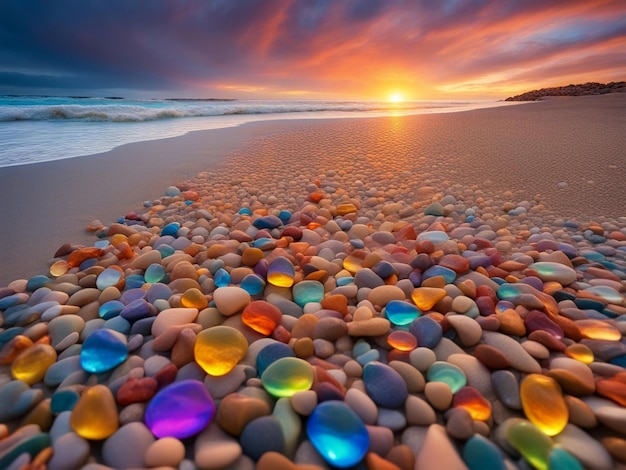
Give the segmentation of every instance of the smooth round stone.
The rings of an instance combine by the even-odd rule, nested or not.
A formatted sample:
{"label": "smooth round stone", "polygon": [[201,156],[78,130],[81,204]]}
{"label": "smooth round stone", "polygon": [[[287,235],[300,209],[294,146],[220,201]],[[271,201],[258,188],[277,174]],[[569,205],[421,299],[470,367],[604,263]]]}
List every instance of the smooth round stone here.
{"label": "smooth round stone", "polygon": [[45,344],[35,344],[21,352],[15,359],[11,367],[11,373],[14,378],[22,381],[30,385],[37,383],[42,381],[49,367],[56,362],[57,356],[56,350],[52,346]]}
{"label": "smooth round stone", "polygon": [[255,464],[249,459],[241,459],[242,453],[242,449],[238,441],[221,430],[219,427],[212,423],[196,437],[193,446],[193,464],[186,460],[179,468],[182,470],[207,470],[231,468],[241,468],[245,470],[252,470]]}
{"label": "smooth round stone", "polygon": [[439,343],[443,335],[443,331],[441,325],[432,318],[427,316],[425,317],[420,317],[414,320],[409,326],[409,330],[417,339],[418,346],[432,349]]}
{"label": "smooth round stone", "polygon": [[154,437],[142,422],[131,422],[123,426],[118,430],[103,443],[102,450],[102,457],[105,464],[117,469],[132,468],[141,468],[144,464],[144,455],[148,449],[154,442]]}
{"label": "smooth round stone", "polygon": [[256,368],[259,376],[262,376],[267,367],[278,359],[286,357],[295,357],[294,350],[286,344],[279,342],[274,342],[263,347],[258,353],[256,359]]}
{"label": "smooth round stone", "polygon": [[220,268],[215,272],[214,276],[214,280],[216,287],[225,287],[229,285],[231,281],[231,276],[229,272],[222,268]]}
{"label": "smooth round stone", "polygon": [[96,280],[96,287],[102,291],[108,287],[114,286],[120,289],[124,288],[125,280],[125,275],[122,269],[117,266],[112,266],[103,270],[98,276]]}
{"label": "smooth round stone", "polygon": [[220,402],[215,421],[223,430],[234,436],[239,436],[246,425],[254,419],[263,416],[271,415],[271,410],[267,402],[261,398],[251,397],[245,395],[241,393],[233,393],[223,398]]}
{"label": "smooth round stone", "polygon": [[387,337],[387,342],[391,347],[400,351],[411,351],[417,347],[417,339],[411,333],[401,330],[397,330],[390,333]]}
{"label": "smooth round stone", "polygon": [[52,447],[54,452],[52,457],[47,464],[47,470],[64,470],[81,468],[89,456],[90,452],[90,446],[88,442],[73,432],[69,432],[53,440]]}
{"label": "smooth round stone", "polygon": [[228,326],[221,325],[209,328],[198,333],[194,347],[194,358],[198,365],[208,374],[214,376],[223,376],[232,370],[245,355],[248,349],[248,342],[242,333],[234,328]]}
{"label": "smooth round stone", "polygon": [[80,396],[76,391],[69,389],[65,389],[63,390],[58,390],[53,394],[51,398],[50,409],[53,414],[59,414],[65,411],[71,411],[79,400]]}
{"label": "smooth round stone", "polygon": [[88,372],[97,374],[111,370],[124,362],[128,356],[126,340],[124,336],[112,330],[106,329],[99,329],[91,333],[83,343],[80,355],[80,363],[83,369]]}
{"label": "smooth round stone", "polygon": [[319,404],[308,419],[306,429],[308,438],[326,462],[333,466],[341,468],[348,468],[360,462],[367,452],[370,445],[369,435],[363,423],[356,414],[344,402],[332,400]]}
{"label": "smooth round stone", "polygon": [[162,281],[166,278],[166,272],[164,267],[159,263],[153,263],[148,266],[144,273],[144,278],[146,282],[151,284],[158,283]]}
{"label": "smooth round stone", "polygon": [[476,388],[469,386],[463,387],[454,394],[452,407],[457,408],[462,408],[466,410],[473,420],[486,421],[491,417],[491,403],[484,397],[480,393]]}
{"label": "smooth round stone", "polygon": [[554,445],[552,439],[530,422],[522,419],[512,419],[511,422],[502,423],[505,428],[505,437],[508,443],[515,449],[535,468],[543,470],[548,470],[549,466],[549,454]]}
{"label": "smooth round stone", "polygon": [[569,416],[569,412],[559,385],[554,379],[540,374],[530,374],[522,380],[520,387],[520,396],[524,412],[526,416],[536,427],[549,436],[553,436],[558,434],[564,429],[568,422]]}
{"label": "smooth round stone", "polygon": [[427,380],[430,382],[441,382],[445,383],[449,386],[454,394],[467,384],[467,379],[463,370],[459,367],[449,363],[441,361],[436,361],[428,368],[427,375]]}
{"label": "smooth round stone", "polygon": [[623,304],[625,300],[625,296],[613,288],[609,286],[594,286],[587,288],[583,289],[584,292],[590,293],[601,298],[610,303],[619,305]]}
{"label": "smooth round stone", "polygon": [[513,410],[521,410],[522,406],[519,393],[519,383],[515,374],[508,370],[498,370],[493,372],[492,377],[492,383],[493,389],[497,396],[504,405]]}
{"label": "smooth round stone", "polygon": [[213,300],[220,313],[226,316],[233,315],[242,311],[251,301],[250,294],[245,290],[240,287],[235,286],[219,287],[213,293]]}
{"label": "smooth round stone", "polygon": [[569,452],[563,448],[559,447],[555,447],[550,451],[549,458],[549,470],[584,470],[584,468],[578,459],[577,459]]}
{"label": "smooth round stone", "polygon": [[180,299],[182,307],[191,308],[195,308],[201,310],[208,306],[208,299],[199,289],[195,288],[187,289]]}
{"label": "smooth round stone", "polygon": [[455,281],[456,277],[456,272],[451,269],[437,265],[432,266],[422,273],[422,280],[426,280],[435,277],[440,276],[444,278],[446,284],[451,284]]}
{"label": "smooth round stone", "polygon": [[436,303],[443,299],[448,294],[444,289],[433,287],[417,287],[412,291],[411,297],[416,306],[423,312],[430,310],[434,307]]}
{"label": "smooth round stone", "polygon": [[274,305],[262,300],[252,302],[245,307],[242,314],[242,322],[253,330],[266,336],[271,335],[274,330],[280,323],[282,317],[282,313],[279,308]]}
{"label": "smooth round stone", "polygon": [[468,347],[475,345],[479,342],[482,336],[482,329],[479,323],[469,316],[461,315],[447,315],[446,317],[451,326],[454,328],[460,341],[463,346]]}
{"label": "smooth round stone", "polygon": [[265,370],[261,376],[261,382],[266,391],[275,397],[291,397],[296,393],[310,389],[313,383],[315,373],[313,367],[307,362],[301,359],[293,357],[283,357],[270,364]]}
{"label": "smooth round stone", "polygon": [[576,271],[569,267],[559,263],[546,261],[544,262],[537,262],[532,264],[527,268],[536,271],[538,277],[544,282],[551,281],[556,281],[563,285],[568,285],[576,281],[577,277]]}
{"label": "smooth round stone", "polygon": [[294,283],[295,269],[291,261],[284,257],[278,257],[269,264],[267,274],[267,280],[269,283],[278,287],[291,287]]}
{"label": "smooth round stone", "polygon": [[391,300],[385,305],[384,312],[386,318],[393,324],[399,326],[403,326],[407,325],[420,316],[422,312],[414,305],[406,301],[398,300]]}
{"label": "smooth round stone", "polygon": [[145,414],[145,424],[157,438],[172,437],[183,439],[192,436],[200,432],[211,422],[216,411],[216,406],[210,394],[201,382],[194,380],[184,380],[170,384],[160,390],[152,399],[147,406]]}
{"label": "smooth round stone", "polygon": [[417,237],[417,241],[429,241],[435,244],[448,241],[450,239],[446,232],[438,231],[425,231],[420,233]]}
{"label": "smooth round stone", "polygon": [[98,313],[101,319],[107,320],[116,316],[120,315],[120,314],[124,307],[123,303],[117,300],[110,300],[99,306]]}
{"label": "smooth round stone", "polygon": [[262,293],[266,285],[265,281],[258,275],[253,273],[245,275],[241,282],[240,287],[246,291],[252,296],[258,295]]}
{"label": "smooth round stone", "polygon": [[253,226],[259,229],[270,229],[277,228],[283,225],[283,221],[279,217],[272,215],[266,215],[268,216],[263,216],[257,219],[253,222]]}
{"label": "smooth round stone", "polygon": [[503,353],[512,367],[522,372],[529,373],[541,373],[541,368],[538,362],[522,347],[518,341],[506,335],[497,332],[483,331],[482,338],[483,342]]}
{"label": "smooth round stone", "polygon": [[375,361],[373,361],[366,364],[363,369],[363,380],[367,393],[376,404],[383,407],[391,408],[395,408],[403,405],[408,395],[408,387],[402,376],[394,369],[388,365]]}
{"label": "smooth round stone", "polygon": [[104,385],[99,384],[89,388],[84,391],[72,411],[70,418],[70,425],[73,431],[80,436],[86,439],[93,440],[100,440],[105,439],[112,435],[118,429],[119,425],[117,407],[112,393],[109,388]]}
{"label": "smooth round stone", "polygon": [[175,308],[169,308],[161,311],[156,317],[151,326],[151,333],[155,338],[167,331],[170,327],[175,326],[182,325],[194,322],[198,316],[198,308],[180,307]]}
{"label": "smooth round stone", "polygon": [[485,469],[494,470],[507,470],[502,451],[490,440],[479,434],[474,434],[471,438],[466,441],[462,454],[463,460],[470,470],[481,470]]}
{"label": "smooth round stone", "polygon": [[294,302],[303,307],[308,303],[313,302],[320,302],[324,297],[324,286],[321,282],[312,280],[304,280],[293,286],[292,291]]}
{"label": "smooth round stone", "polygon": [[159,466],[178,468],[185,457],[185,446],[180,440],[172,437],[167,437],[154,441],[147,449],[144,456],[145,465],[149,467],[161,467]]}
{"label": "smooth round stone", "polygon": [[246,425],[242,432],[239,440],[244,453],[255,460],[260,459],[263,454],[267,452],[276,452],[283,453],[285,445],[285,439],[280,422],[275,416],[264,416],[255,419]]}

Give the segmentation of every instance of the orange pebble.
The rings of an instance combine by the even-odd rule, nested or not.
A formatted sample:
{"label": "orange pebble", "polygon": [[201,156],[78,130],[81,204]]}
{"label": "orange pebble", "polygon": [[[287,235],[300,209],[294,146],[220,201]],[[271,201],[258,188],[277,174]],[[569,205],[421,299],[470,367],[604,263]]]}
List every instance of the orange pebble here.
{"label": "orange pebble", "polygon": [[82,248],[74,251],[69,255],[68,259],[68,263],[70,267],[77,267],[87,259],[96,258],[102,257],[105,253],[102,249],[94,247],[90,247],[86,248]]}

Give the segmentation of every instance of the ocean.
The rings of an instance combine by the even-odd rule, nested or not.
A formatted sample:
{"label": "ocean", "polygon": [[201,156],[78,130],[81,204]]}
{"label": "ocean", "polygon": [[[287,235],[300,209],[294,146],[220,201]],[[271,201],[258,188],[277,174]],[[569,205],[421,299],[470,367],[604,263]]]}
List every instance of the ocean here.
{"label": "ocean", "polygon": [[411,101],[396,103],[377,101],[221,100],[205,99],[170,99],[136,100],[120,98],[29,96],[0,96],[0,167],[30,164],[46,161],[77,157],[105,152],[123,144],[179,136],[192,131],[231,127],[254,121],[282,119],[303,119],[369,117],[451,112],[514,104],[510,102],[478,100],[434,101]]}

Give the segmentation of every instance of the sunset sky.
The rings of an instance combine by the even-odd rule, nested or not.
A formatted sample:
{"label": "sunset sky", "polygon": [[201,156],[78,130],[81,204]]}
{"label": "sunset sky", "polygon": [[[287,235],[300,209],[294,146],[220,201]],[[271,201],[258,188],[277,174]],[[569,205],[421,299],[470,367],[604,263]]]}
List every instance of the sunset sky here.
{"label": "sunset sky", "polygon": [[270,99],[387,99],[394,93],[408,99],[502,98],[537,88],[590,81],[608,82],[626,80],[626,0],[135,0],[1,0],[0,5],[0,94],[34,94],[142,97],[196,97]]}

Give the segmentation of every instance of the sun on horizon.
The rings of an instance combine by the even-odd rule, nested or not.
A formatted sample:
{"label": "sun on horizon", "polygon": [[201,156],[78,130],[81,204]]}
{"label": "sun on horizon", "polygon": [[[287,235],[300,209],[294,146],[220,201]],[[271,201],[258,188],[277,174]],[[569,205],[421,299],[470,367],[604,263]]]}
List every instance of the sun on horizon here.
{"label": "sun on horizon", "polygon": [[394,92],[390,94],[388,98],[388,101],[392,103],[400,103],[404,101],[404,98],[402,94],[397,92]]}

